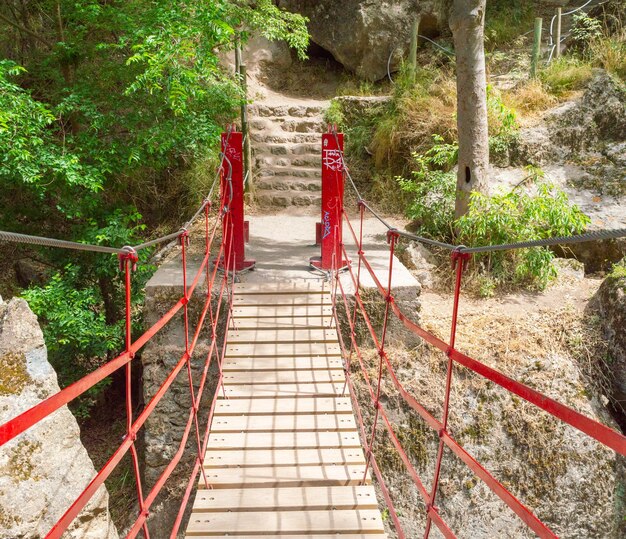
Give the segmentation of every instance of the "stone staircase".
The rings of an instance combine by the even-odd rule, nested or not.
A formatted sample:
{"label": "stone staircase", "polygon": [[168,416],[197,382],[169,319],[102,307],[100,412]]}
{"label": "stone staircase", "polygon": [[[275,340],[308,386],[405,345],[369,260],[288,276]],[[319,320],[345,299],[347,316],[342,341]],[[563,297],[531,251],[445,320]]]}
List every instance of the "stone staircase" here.
{"label": "stone staircase", "polygon": [[266,104],[256,104],[249,107],[251,142],[254,171],[255,199],[259,207],[264,209],[283,208],[294,206],[319,206],[321,197],[321,133],[325,131],[323,113],[327,105],[323,102],[275,106]]}

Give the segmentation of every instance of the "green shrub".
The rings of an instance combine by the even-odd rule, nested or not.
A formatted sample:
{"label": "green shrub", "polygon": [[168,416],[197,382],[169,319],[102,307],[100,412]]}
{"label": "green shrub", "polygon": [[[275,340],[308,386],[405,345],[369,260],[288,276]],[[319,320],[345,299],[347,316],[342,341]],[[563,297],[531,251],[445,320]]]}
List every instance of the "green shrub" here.
{"label": "green shrub", "polygon": [[345,122],[345,120],[341,104],[338,100],[332,100],[329,107],[324,113],[324,121],[329,124],[335,124],[341,129],[343,129]]}
{"label": "green shrub", "polygon": [[488,49],[492,50],[501,46],[510,44],[517,40],[524,29],[532,29],[534,15],[531,3],[520,0],[490,0],[487,4],[485,19],[485,41]]}
{"label": "green shrub", "polygon": [[[458,241],[464,245],[477,246],[502,244],[543,239],[558,236],[565,236],[583,232],[590,221],[588,217],[575,205],[571,205],[565,193],[549,183],[542,182],[537,184],[535,193],[515,189],[490,196],[476,192],[471,194],[469,212],[457,221]],[[546,248],[530,248],[508,251],[499,251],[474,255],[474,261],[484,271],[490,273],[498,284],[520,284],[533,288],[543,289],[556,274],[556,269],[552,263],[554,256],[553,252]]]}
{"label": "green shrub", "polygon": [[602,36],[602,23],[597,19],[588,15],[584,12],[578,12],[573,15],[571,32],[572,40],[576,48],[582,51],[587,51],[591,43]]}
{"label": "green shrub", "polygon": [[[116,259],[111,255],[88,253],[76,253],[73,262],[65,264],[62,269],[53,274],[45,285],[31,287],[22,293],[32,310],[39,318],[47,347],[49,360],[59,376],[59,385],[64,388],[94,370],[123,350],[124,340],[124,280]],[[140,214],[119,211],[112,216],[106,226],[100,227],[94,222],[85,228],[82,234],[86,242],[103,245],[135,245],[145,226],[136,224],[142,219]],[[132,309],[137,312],[143,297],[142,287],[155,269],[148,262],[151,253],[150,249],[139,251],[139,262],[132,278]],[[109,377],[69,404],[75,415],[81,418],[88,417],[90,409],[96,402],[98,397],[111,381]],[[142,323],[136,312],[133,321],[133,331],[141,331]]]}
{"label": "green shrub", "polygon": [[458,145],[445,143],[442,137],[436,135],[432,137],[436,144],[424,154],[413,153],[414,168],[411,179],[397,178],[402,190],[412,195],[412,201],[407,209],[407,215],[419,225],[421,233],[434,237],[450,239],[453,234],[452,230],[454,215],[456,184],[456,175],[451,170],[458,157]]}
{"label": "green shrub", "polygon": [[519,126],[517,120],[517,116],[513,109],[506,106],[503,102],[500,93],[489,84],[487,87],[487,105],[489,132],[489,145],[491,157],[495,160],[507,156],[510,148],[518,140],[519,134]]}
{"label": "green shrub", "polygon": [[[451,169],[456,160],[457,146],[446,144],[439,138],[436,145],[423,155],[414,155],[415,168],[410,179],[398,178],[401,188],[413,197],[406,214],[416,221],[421,235],[448,242],[470,246],[479,246],[511,243],[581,233],[589,222],[589,218],[576,206],[570,205],[565,193],[549,183],[543,181],[541,171],[531,170],[529,178],[536,182],[535,193],[522,189],[515,189],[490,196],[472,192],[468,214],[454,221],[454,211],[456,192],[456,177]],[[477,282],[481,295],[492,295],[496,286],[519,285],[542,290],[557,273],[552,262],[554,255],[548,248],[531,248],[512,251],[499,251],[473,255],[473,266],[478,273]]]}

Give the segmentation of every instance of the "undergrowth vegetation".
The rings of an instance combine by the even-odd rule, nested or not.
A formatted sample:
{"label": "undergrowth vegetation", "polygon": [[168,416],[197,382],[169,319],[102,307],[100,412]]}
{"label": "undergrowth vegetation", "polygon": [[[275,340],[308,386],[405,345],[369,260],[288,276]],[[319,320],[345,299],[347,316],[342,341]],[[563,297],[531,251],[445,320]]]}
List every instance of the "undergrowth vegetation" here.
{"label": "undergrowth vegetation", "polygon": [[[456,161],[457,148],[455,144],[446,144],[440,137],[434,137],[435,145],[424,154],[414,153],[414,169],[410,178],[397,178],[402,189],[412,195],[412,200],[407,209],[407,216],[414,220],[420,234],[442,241],[471,246],[503,244],[581,233],[589,223],[588,217],[577,207],[570,204],[565,193],[542,179],[542,172],[531,168],[529,172],[534,182],[534,191],[528,191],[520,187],[490,195],[475,192],[471,195],[468,213],[455,221],[456,174],[451,170]],[[553,263],[554,253],[546,248],[531,248],[512,251],[499,251],[474,255],[472,259],[480,295],[491,295],[498,286],[521,285],[542,290],[557,273]]]}
{"label": "undergrowth vegetation", "polygon": [[[438,240],[475,246],[491,243],[508,243],[584,232],[590,220],[575,206],[570,204],[565,193],[546,180],[541,170],[528,164],[528,176],[521,186],[488,194],[473,194],[469,213],[460,220],[454,220],[457,150],[455,59],[434,49],[426,53],[422,50],[414,83],[406,66],[395,74],[390,100],[366,110],[355,110],[339,101],[332,102],[327,119],[344,127],[352,167],[362,173],[362,191],[385,211],[404,214],[413,220],[418,233]],[[593,15],[579,13],[573,18],[571,37],[562,56],[543,63],[536,78],[528,78],[528,62],[532,37],[523,33],[522,29],[531,30],[536,10],[531,3],[515,0],[511,2],[497,1],[488,3],[485,30],[487,55],[491,68],[502,68],[515,82],[501,90],[490,84],[487,90],[490,161],[497,166],[506,166],[519,157],[520,127],[533,122],[535,117],[582,91],[593,77],[595,68],[602,68],[623,81],[626,73],[626,34],[623,22],[624,8],[611,0]],[[476,256],[472,265],[480,294],[490,295],[499,287],[521,286],[536,289],[543,289],[556,274],[552,251],[545,249],[524,249],[519,251]]]}
{"label": "undergrowth vegetation", "polygon": [[[304,17],[280,9],[270,0],[253,3],[234,0],[172,2],[43,0],[39,2],[0,2],[0,190],[3,194],[0,219],[1,229],[116,247],[139,244],[146,238],[169,232],[186,220],[206,194],[213,177],[221,129],[235,117],[243,98],[239,79],[222,66],[220,54],[234,50],[236,40],[244,42],[254,33],[285,41],[303,58],[309,41]],[[24,295],[42,322],[50,357],[63,386],[72,382],[119,350],[124,301],[116,261],[112,256],[96,256],[55,249],[23,248],[24,257],[45,266],[42,282],[33,282]],[[142,253],[134,285],[136,303],[150,271],[148,251]],[[79,415],[85,415],[93,395],[84,401]]]}

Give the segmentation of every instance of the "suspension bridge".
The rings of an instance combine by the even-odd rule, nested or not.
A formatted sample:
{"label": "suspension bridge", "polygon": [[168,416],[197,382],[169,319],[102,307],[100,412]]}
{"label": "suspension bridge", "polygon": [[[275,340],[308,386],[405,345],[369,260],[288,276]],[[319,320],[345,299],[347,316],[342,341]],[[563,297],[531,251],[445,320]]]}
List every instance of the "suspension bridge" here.
{"label": "suspension bridge", "polygon": [[[246,238],[250,232],[244,216],[244,184],[242,166],[242,135],[231,128],[222,135],[222,161],[215,181],[221,186],[219,198],[209,194],[193,217],[176,232],[131,248],[95,246],[1,231],[0,240],[67,249],[92,250],[117,256],[125,289],[125,348],[119,355],[91,373],[0,426],[0,445],[14,443],[20,435],[120,369],[126,376],[126,435],[107,461],[45,537],[60,538],[127,454],[131,456],[137,489],[137,510],[126,537],[224,537],[341,538],[407,536],[374,451],[383,428],[415,486],[425,518],[424,537],[429,537],[434,526],[445,538],[454,538],[464,530],[453,530],[437,504],[441,473],[448,458],[457,457],[538,537],[553,538],[558,535],[460,444],[448,429],[455,366],[463,366],[620,454],[626,457],[626,436],[459,351],[455,344],[464,270],[472,254],[494,249],[516,249],[626,236],[626,230],[603,231],[565,238],[550,238],[509,245],[467,247],[450,245],[396,230],[360,196],[343,157],[343,136],[331,127],[322,137],[322,193],[320,223],[311,233],[319,245],[320,255],[304,262],[318,278],[246,281],[246,272],[254,269],[254,260],[246,258]],[[398,262],[394,254],[400,237],[450,250],[455,285],[450,336],[446,342],[420,326],[394,299]],[[136,339],[132,334],[131,289],[139,251],[174,240],[179,241],[182,295],[161,318]],[[393,367],[387,344],[392,319],[446,357],[443,412],[437,418],[406,389]],[[136,436],[179,376],[187,379],[191,404],[178,448],[154,484],[142,484]],[[184,351],[140,412],[136,412],[131,389],[132,369],[137,353],[178,315],[184,321]],[[422,479],[397,436],[381,396],[382,380],[390,381],[397,394],[420,420],[439,437],[431,484]],[[184,456],[191,454],[193,464],[172,530],[150,530],[150,513]],[[204,220],[204,255],[197,271],[188,278],[188,243],[192,224]],[[370,218],[386,229],[386,257],[374,261],[365,239]],[[365,279],[372,283],[384,308],[382,324],[374,323],[360,292]],[[368,370],[357,334],[357,323],[364,327],[379,356],[376,371]],[[198,318],[192,321],[189,304],[201,281],[207,284]],[[344,184],[353,190],[358,201],[357,218],[351,218],[343,206]],[[192,357],[199,341],[208,345],[198,380],[193,377]],[[354,374],[359,372],[369,399],[367,425],[362,401],[357,396]],[[218,379],[213,396],[207,389],[211,365],[217,365]],[[209,403],[208,421],[200,421],[202,403]],[[380,508],[390,517],[384,523]]]}

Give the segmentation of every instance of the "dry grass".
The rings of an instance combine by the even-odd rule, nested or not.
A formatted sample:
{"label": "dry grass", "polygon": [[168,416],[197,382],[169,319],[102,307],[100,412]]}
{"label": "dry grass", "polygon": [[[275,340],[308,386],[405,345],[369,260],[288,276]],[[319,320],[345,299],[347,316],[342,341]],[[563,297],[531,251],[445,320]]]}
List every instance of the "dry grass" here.
{"label": "dry grass", "polygon": [[605,69],[609,72],[613,73],[623,80],[626,80],[626,28],[623,28],[610,37],[596,40],[590,45],[591,53],[591,57],[593,58],[594,64]]}
{"label": "dry grass", "polygon": [[376,165],[379,169],[399,158],[409,159],[411,152],[423,152],[432,145],[432,134],[438,134],[448,141],[456,139],[456,121],[455,117],[456,97],[456,84],[451,74],[443,72],[433,80],[417,87],[396,98],[394,111],[380,122],[374,135],[371,147]]}
{"label": "dry grass", "polygon": [[535,116],[547,110],[556,104],[558,100],[554,95],[550,94],[539,80],[531,80],[519,86],[512,90],[503,92],[502,97],[505,105],[514,110],[521,119],[526,120]]}
{"label": "dry grass", "polygon": [[553,61],[540,73],[540,77],[546,88],[551,94],[559,98],[567,98],[573,92],[583,89],[593,76],[592,67],[590,63],[571,56],[565,56]]}

